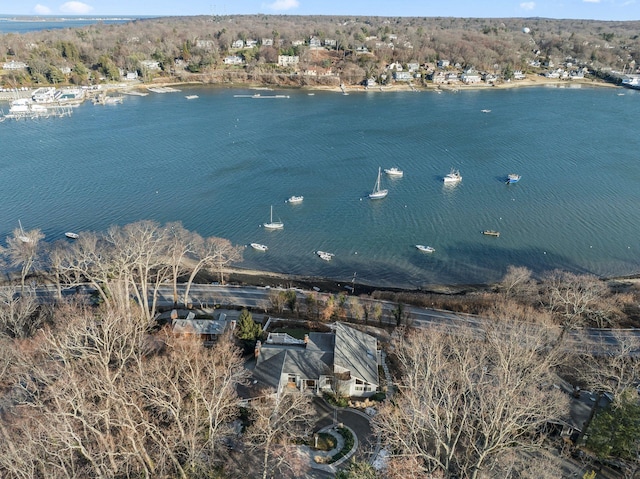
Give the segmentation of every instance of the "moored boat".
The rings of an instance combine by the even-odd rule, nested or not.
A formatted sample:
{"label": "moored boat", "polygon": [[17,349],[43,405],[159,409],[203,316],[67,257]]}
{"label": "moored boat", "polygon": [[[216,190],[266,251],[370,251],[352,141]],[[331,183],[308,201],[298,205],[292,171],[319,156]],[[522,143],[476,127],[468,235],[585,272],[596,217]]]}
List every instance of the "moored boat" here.
{"label": "moored boat", "polygon": [[322,259],[326,261],[330,261],[334,256],[334,254],[323,251],[316,251],[315,254],[316,254]]}
{"label": "moored boat", "polygon": [[431,253],[435,252],[435,248],[431,247],[432,246],[427,246],[419,244],[415,245],[415,246],[419,251],[427,253]]}
{"label": "moored boat", "polygon": [[456,183],[461,181],[462,177],[459,171],[460,170],[452,169],[450,173],[446,175],[443,179],[444,183]]}
{"label": "moored boat", "polygon": [[68,238],[73,239],[77,239],[79,238],[79,234],[72,232],[66,232],[65,235]]}
{"label": "moored boat", "polygon": [[372,193],[369,194],[369,198],[372,199],[381,199],[386,197],[388,193],[388,189],[382,189],[381,186],[381,169],[379,166],[379,169],[377,179],[373,189]]}
{"label": "moored boat", "polygon": [[263,252],[268,250],[268,248],[266,245],[257,243],[251,243],[250,246],[254,249],[259,251],[263,251]]}
{"label": "moored boat", "polygon": [[391,167],[393,168],[388,168],[384,169],[384,171],[388,176],[395,177],[402,177],[403,175],[403,171],[396,167]]}
{"label": "moored boat", "polygon": [[506,183],[509,184],[516,183],[521,180],[521,175],[515,174],[510,174],[507,176],[507,180]]}
{"label": "moored boat", "polygon": [[263,226],[267,229],[275,230],[276,229],[283,229],[284,225],[285,224],[281,221],[273,221],[273,208],[271,205],[271,209],[270,220],[271,221],[263,223]]}
{"label": "moored boat", "polygon": [[294,196],[296,195],[289,197],[287,201],[286,202],[294,204],[301,203],[304,199],[304,197],[302,196]]}
{"label": "moored boat", "polygon": [[500,232],[493,230],[483,230],[481,234],[491,236],[495,237],[499,237],[500,236]]}

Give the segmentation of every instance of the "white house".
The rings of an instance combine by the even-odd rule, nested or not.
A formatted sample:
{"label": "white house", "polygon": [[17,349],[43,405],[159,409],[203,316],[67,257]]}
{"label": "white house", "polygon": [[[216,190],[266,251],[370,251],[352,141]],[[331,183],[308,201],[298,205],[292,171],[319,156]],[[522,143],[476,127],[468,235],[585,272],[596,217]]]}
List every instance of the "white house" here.
{"label": "white house", "polygon": [[298,64],[299,62],[299,56],[282,55],[278,55],[278,65],[281,66],[293,66]]}
{"label": "white house", "polygon": [[11,61],[3,63],[3,69],[6,70],[22,70],[27,68],[28,67],[26,63],[18,61],[11,60]]}
{"label": "white house", "polygon": [[239,49],[244,47],[244,41],[240,39],[236,40],[232,43],[232,48]]}
{"label": "white house", "polygon": [[158,61],[148,60],[141,60],[140,63],[141,67],[144,68],[148,70],[159,70],[161,69],[160,65]]}
{"label": "white house", "polygon": [[240,65],[244,63],[244,61],[242,57],[235,55],[231,56],[228,56],[223,59],[223,63],[227,65]]}
{"label": "white house", "polygon": [[437,63],[437,67],[440,68],[446,68],[450,65],[450,61],[448,60],[438,60]]}
{"label": "white house", "polygon": [[316,37],[310,37],[309,44],[310,48],[313,49],[318,49],[322,48],[322,44],[320,39]]}
{"label": "white house", "polygon": [[473,84],[480,83],[481,81],[481,76],[476,72],[472,70],[467,70],[461,74],[460,79],[463,83],[468,84]]}
{"label": "white house", "polygon": [[262,44],[262,46],[273,46],[273,39],[271,38],[262,38],[261,42]]}

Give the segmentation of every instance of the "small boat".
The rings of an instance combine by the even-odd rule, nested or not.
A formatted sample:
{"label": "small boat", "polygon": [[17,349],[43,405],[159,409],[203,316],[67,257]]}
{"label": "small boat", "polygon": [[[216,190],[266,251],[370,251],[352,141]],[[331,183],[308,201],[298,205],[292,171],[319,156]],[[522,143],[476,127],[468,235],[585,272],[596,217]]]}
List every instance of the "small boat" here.
{"label": "small boat", "polygon": [[458,170],[452,169],[450,173],[446,175],[443,179],[444,183],[456,183],[461,181],[462,180],[462,176],[460,174]]}
{"label": "small boat", "polygon": [[396,167],[391,167],[393,168],[388,168],[383,171],[389,176],[396,177],[402,177],[403,175],[403,171]]}
{"label": "small boat", "polygon": [[24,243],[31,243],[32,239],[28,236],[26,234],[24,231],[20,220],[18,220],[19,222],[19,227],[20,233],[17,237],[18,239]]}
{"label": "small boat", "polygon": [[301,203],[304,199],[304,197],[302,196],[294,196],[296,195],[289,197],[287,201],[286,202],[294,204]]}
{"label": "small boat", "polygon": [[426,253],[431,253],[435,252],[435,248],[434,248],[430,246],[420,245],[422,244],[418,244],[414,246],[420,251]]}
{"label": "small boat", "polygon": [[381,189],[381,184],[380,186],[381,178],[381,169],[379,166],[379,170],[376,182],[373,189],[372,193],[369,194],[369,198],[372,199],[381,199],[386,197],[388,193],[388,189]]}
{"label": "small boat", "polygon": [[499,237],[500,236],[500,232],[492,230],[483,230],[481,234],[491,236],[495,237]]}
{"label": "small boat", "polygon": [[509,174],[506,182],[508,184],[516,183],[521,179],[521,175],[515,174]]}
{"label": "small boat", "polygon": [[489,109],[482,109],[481,112],[485,113],[489,113],[492,111]]}
{"label": "small boat", "polygon": [[193,94],[189,95],[186,95],[185,98],[189,100],[200,98],[198,97],[200,96]]}
{"label": "small boat", "polygon": [[68,238],[73,239],[77,239],[79,238],[79,234],[72,232],[66,232],[65,235]]}
{"label": "small boat", "polygon": [[259,251],[263,251],[263,252],[268,250],[268,247],[265,245],[257,243],[251,243],[250,246],[254,249]]}
{"label": "small boat", "polygon": [[271,205],[271,210],[270,221],[263,224],[265,228],[273,230],[278,229],[283,229],[284,225],[282,221],[273,221],[273,208]]}
{"label": "small boat", "polygon": [[322,251],[316,251],[315,254],[316,254],[322,259],[326,261],[330,261],[334,256],[334,254]]}

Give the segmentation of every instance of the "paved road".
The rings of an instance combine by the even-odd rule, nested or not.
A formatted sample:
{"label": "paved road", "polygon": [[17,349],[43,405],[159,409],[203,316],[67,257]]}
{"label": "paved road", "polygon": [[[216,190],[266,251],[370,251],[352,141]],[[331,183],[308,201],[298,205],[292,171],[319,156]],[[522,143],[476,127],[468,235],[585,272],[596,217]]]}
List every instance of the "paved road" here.
{"label": "paved road", "polygon": [[[269,297],[274,291],[282,291],[278,288],[221,285],[213,284],[193,284],[190,290],[190,300],[195,307],[203,307],[215,305],[248,307],[254,310],[267,310],[272,306]],[[405,305],[404,310],[406,316],[413,325],[422,327],[443,326],[450,328],[461,328],[481,331],[484,320],[477,316]],[[635,338],[640,341],[640,329],[615,330],[586,328],[580,331],[569,331],[565,340],[574,349],[584,349],[597,350],[604,353],[619,344],[619,337]],[[173,293],[171,285],[164,285],[159,288],[158,307],[168,307],[173,305]],[[385,301],[377,301],[382,307],[382,322],[386,324],[395,324],[393,313],[397,303]],[[37,286],[36,293],[40,301],[47,302],[55,298],[55,286]],[[63,289],[63,295],[68,296],[76,293],[76,291],[89,292],[90,288],[86,286]],[[299,304],[305,304],[305,297],[311,292],[295,289]],[[184,285],[179,285],[178,290],[180,295],[184,294]],[[372,299],[363,299],[363,301],[377,302]]]}

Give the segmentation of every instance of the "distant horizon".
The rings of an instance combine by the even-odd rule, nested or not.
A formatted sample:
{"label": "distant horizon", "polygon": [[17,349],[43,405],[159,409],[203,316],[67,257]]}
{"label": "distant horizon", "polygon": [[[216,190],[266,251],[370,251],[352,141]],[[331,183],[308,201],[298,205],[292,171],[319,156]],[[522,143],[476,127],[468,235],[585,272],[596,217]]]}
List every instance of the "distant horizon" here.
{"label": "distant horizon", "polygon": [[560,18],[537,16],[527,16],[475,17],[444,15],[423,16],[401,15],[332,14],[272,13],[258,13],[212,14],[173,14],[161,15],[139,14],[106,14],[102,15],[96,14],[10,14],[0,13],[0,21],[29,21],[29,19],[58,20],[94,20],[98,19],[121,20],[151,19],[158,18],[187,17],[216,16],[216,17],[253,16],[302,17],[366,17],[389,18],[443,18],[466,19],[505,20],[539,20],[613,22],[636,22],[640,19],[618,20],[587,18]]}
{"label": "distant horizon", "polygon": [[45,0],[41,3],[19,2],[4,7],[9,11],[0,15],[11,16],[55,16],[87,15],[101,17],[169,17],[215,15],[229,16],[240,15],[271,15],[369,17],[487,18],[537,18],[565,20],[635,21],[640,19],[640,0],[564,0],[560,2],[553,0],[497,0],[487,3],[474,0],[450,0],[446,2],[418,2],[414,0],[398,0],[394,2],[379,0],[352,0],[348,2],[337,0],[312,1],[308,0],[246,0],[242,2],[213,2],[209,0],[193,0],[184,3],[152,0],[55,0]]}

